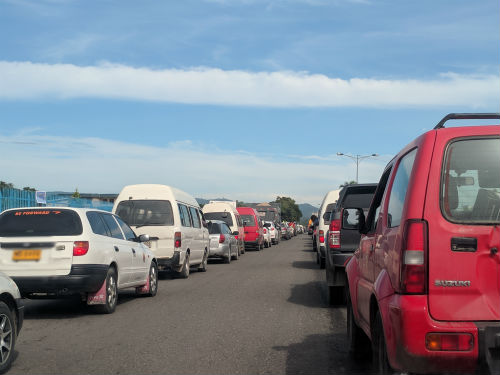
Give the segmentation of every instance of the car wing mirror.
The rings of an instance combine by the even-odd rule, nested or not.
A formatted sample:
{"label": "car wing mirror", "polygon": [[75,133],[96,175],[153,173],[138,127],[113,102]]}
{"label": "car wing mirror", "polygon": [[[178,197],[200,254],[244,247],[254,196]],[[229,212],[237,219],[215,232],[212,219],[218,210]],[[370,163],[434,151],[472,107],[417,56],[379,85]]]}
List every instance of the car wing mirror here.
{"label": "car wing mirror", "polygon": [[347,207],[342,210],[341,215],[341,224],[343,229],[357,229],[361,234],[365,234],[365,225],[366,219],[364,214],[364,210],[362,208],[352,207]]}
{"label": "car wing mirror", "polygon": [[141,234],[138,238],[138,242],[145,242],[150,241],[150,236],[146,234]]}

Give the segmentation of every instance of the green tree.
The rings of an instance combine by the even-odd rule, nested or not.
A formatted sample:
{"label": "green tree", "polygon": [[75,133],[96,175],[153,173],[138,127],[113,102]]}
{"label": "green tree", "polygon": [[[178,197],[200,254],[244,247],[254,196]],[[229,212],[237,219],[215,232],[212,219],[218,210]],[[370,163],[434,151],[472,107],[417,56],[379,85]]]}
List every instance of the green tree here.
{"label": "green tree", "polygon": [[342,184],[339,185],[339,188],[343,188],[343,187],[351,185],[356,184],[356,181],[352,180],[350,181],[346,181]]}
{"label": "green tree", "polygon": [[274,203],[279,203],[281,206],[281,214],[282,220],[289,221],[299,221],[300,217],[302,217],[302,213],[299,207],[296,203],[295,200],[289,197],[280,197],[278,196]]}
{"label": "green tree", "polygon": [[28,191],[30,191],[35,192],[36,190],[36,189],[31,187],[25,186],[27,187],[23,187],[23,190]]}
{"label": "green tree", "polygon": [[14,188],[13,184],[12,183],[8,183],[3,181],[0,181],[0,188]]}
{"label": "green tree", "polygon": [[76,188],[74,193],[72,194],[72,198],[80,198],[80,193],[79,193],[77,188]]}

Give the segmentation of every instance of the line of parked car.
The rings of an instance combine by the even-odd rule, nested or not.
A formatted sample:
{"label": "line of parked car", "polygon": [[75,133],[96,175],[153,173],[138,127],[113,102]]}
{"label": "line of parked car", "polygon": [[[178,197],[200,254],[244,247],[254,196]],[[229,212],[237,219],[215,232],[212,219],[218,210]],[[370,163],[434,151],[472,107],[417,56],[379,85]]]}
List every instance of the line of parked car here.
{"label": "line of parked car", "polygon": [[16,338],[22,326],[24,313],[21,298],[59,298],[75,295],[100,313],[113,313],[117,305],[119,290],[135,287],[136,293],[153,297],[157,294],[159,273],[169,271],[181,278],[188,278],[193,267],[201,272],[206,271],[209,258],[223,259],[226,264],[237,259],[249,249],[259,250],[279,243],[282,238],[288,239],[297,232],[295,226],[263,221],[255,209],[248,207],[236,207],[236,202],[212,201],[201,209],[194,197],[171,186],[142,184],[125,186],[118,196],[111,212],[85,208],[51,207],[34,207],[10,209],[0,213],[0,303],[0,372],[6,371],[10,366]]}
{"label": "line of parked car", "polygon": [[377,374],[406,373],[500,373],[500,125],[485,125],[445,128],[447,120],[471,120],[500,119],[500,114],[448,114],[434,129],[423,134],[403,148],[387,165],[378,184],[356,184],[326,194],[313,229],[313,247],[317,254],[317,263],[326,269],[326,279],[329,301],[333,304],[347,303],[347,331],[349,352],[356,357],[371,355]]}

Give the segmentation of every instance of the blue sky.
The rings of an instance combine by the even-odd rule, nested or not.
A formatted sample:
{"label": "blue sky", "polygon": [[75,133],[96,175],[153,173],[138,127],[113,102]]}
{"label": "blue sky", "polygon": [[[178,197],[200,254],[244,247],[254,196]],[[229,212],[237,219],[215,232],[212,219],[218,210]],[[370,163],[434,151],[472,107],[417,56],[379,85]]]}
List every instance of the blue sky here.
{"label": "blue sky", "polygon": [[200,197],[226,197],[243,200],[271,200],[277,195],[288,195],[300,202],[319,203],[326,192],[355,177],[355,167],[351,160],[335,156],[338,151],[354,154],[379,153],[380,157],[360,163],[360,182],[377,181],[385,163],[407,143],[433,126],[448,112],[498,112],[500,103],[500,3],[496,0],[375,1],[371,0],[215,0],[152,1],[0,0],[0,110],[1,180],[12,182],[17,186],[34,186],[42,190],[78,190],[86,192],[118,192],[124,184],[153,182],[173,185]]}

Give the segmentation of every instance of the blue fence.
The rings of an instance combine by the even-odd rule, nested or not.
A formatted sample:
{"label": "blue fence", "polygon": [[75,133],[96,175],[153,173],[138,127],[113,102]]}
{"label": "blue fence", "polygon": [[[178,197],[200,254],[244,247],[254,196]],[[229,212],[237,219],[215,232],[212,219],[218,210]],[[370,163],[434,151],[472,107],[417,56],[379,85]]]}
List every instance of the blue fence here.
{"label": "blue fence", "polygon": [[114,203],[102,201],[97,199],[75,198],[70,196],[51,193],[46,193],[46,204],[41,205],[36,203],[35,192],[23,190],[7,188],[0,189],[0,212],[11,208],[44,206],[51,207],[56,206],[82,208],[94,208],[107,211],[111,211]]}

